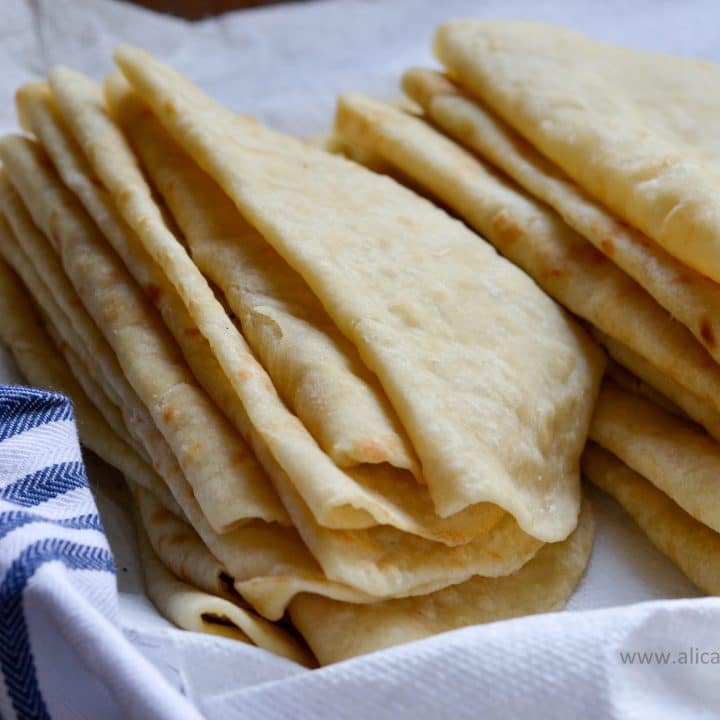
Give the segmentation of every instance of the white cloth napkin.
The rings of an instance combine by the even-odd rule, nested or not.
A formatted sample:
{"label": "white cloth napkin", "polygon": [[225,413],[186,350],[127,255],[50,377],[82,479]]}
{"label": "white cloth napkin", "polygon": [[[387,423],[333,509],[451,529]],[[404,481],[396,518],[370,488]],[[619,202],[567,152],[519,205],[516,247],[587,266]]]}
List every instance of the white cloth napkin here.
{"label": "white cloth napkin", "polygon": [[[173,697],[170,686],[193,702],[206,718],[354,718],[519,717],[660,718],[717,717],[720,707],[720,600],[699,598],[696,590],[647,540],[607,495],[591,492],[599,532],[588,571],[566,612],[465,629],[312,672],[240,643],[179,631],[160,618],[144,596],[121,480],[105,466],[88,458],[88,468],[117,567],[119,619],[126,639],[165,676],[166,688],[143,668],[147,682],[127,687],[124,710],[154,707],[144,717],[162,717]],[[429,48],[434,25],[449,17],[526,17],[572,26],[608,41],[720,61],[720,5],[714,0],[604,0],[560,0],[538,3],[528,0],[393,0],[356,0],[297,3],[237,13],[193,25],[107,0],[1,0],[0,15],[0,131],[16,128],[11,98],[18,83],[39,78],[52,64],[63,63],[99,78],[111,68],[111,48],[120,40],[144,46],[188,75],[218,99],[281,130],[304,135],[329,129],[337,93],[351,89],[382,97],[397,97],[401,73],[409,66],[433,63]],[[89,678],[79,679],[68,662],[52,665],[58,705],[53,705],[53,717],[106,717],[78,704],[96,696]],[[79,630],[68,620],[61,633],[48,627],[37,633],[38,643],[62,642]],[[99,641],[82,644],[85,660],[125,646]],[[0,351],[0,382],[18,380],[8,356]],[[53,653],[35,653],[38,666]],[[69,646],[68,658],[80,652]],[[619,653],[662,653],[624,656]]]}

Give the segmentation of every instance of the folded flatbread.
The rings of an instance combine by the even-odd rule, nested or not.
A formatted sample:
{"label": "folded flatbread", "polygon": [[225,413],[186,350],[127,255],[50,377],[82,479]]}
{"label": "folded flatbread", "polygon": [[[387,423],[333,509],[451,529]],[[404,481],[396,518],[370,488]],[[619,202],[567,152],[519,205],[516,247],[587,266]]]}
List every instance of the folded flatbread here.
{"label": "folded flatbread", "polygon": [[[322,452],[304,426],[286,409],[263,367],[259,364],[203,277],[178,240],[165,225],[155,198],[123,136],[109,117],[98,87],[82,75],[59,69],[51,73],[51,85],[65,120],[103,183],[107,186],[125,220],[174,284],[198,328],[208,340],[250,419],[235,424],[259,455],[263,454],[263,445],[270,447],[284,472],[281,479],[290,479],[300,490],[319,523],[335,528],[361,528],[381,523],[393,525],[407,531],[451,544],[464,542],[491,527],[502,515],[495,506],[476,506],[445,522],[435,516],[429,496],[423,492],[407,492],[413,485],[411,475],[394,474],[389,477],[386,468],[379,466],[377,475],[367,475],[362,468],[344,473]],[[354,472],[360,473],[356,481],[352,476]]]}
{"label": "folded flatbread", "polygon": [[115,352],[126,377],[151,414],[157,426],[171,447],[209,522],[217,531],[224,531],[236,524],[253,518],[284,519],[286,514],[269,481],[245,444],[196,382],[157,314],[87,214],[50,167],[46,157],[38,145],[20,136],[7,136],[0,141],[0,155],[9,177],[34,219],[59,253],[66,273],[93,319]]}
{"label": "folded flatbread", "polygon": [[699,426],[667,412],[640,396],[624,391],[611,382],[606,381],[601,389],[590,430],[590,438],[660,489],[692,517],[716,531],[720,531],[720,445]]}
{"label": "folded flatbread", "polygon": [[161,614],[182,629],[216,635],[253,644],[306,666],[314,665],[313,659],[300,642],[287,631],[259,616],[251,610],[212,593],[194,586],[176,577],[162,562],[147,537],[148,526],[138,521],[136,516],[138,547],[148,596]]}
{"label": "folded flatbread", "polygon": [[[88,162],[62,120],[47,85],[35,83],[21,87],[16,94],[18,115],[27,129],[32,131],[41,143],[66,186],[73,191],[119,256],[134,279],[145,291],[148,298],[160,312],[165,323],[181,350],[185,359],[197,380],[227,417],[237,426],[246,426],[248,421],[244,411],[210,349],[207,342],[190,317],[176,292],[157,265],[144,250],[141,244],[119,214],[110,196],[94,174]],[[286,524],[290,522],[280,508],[276,507],[277,520]]]}
{"label": "folded flatbread", "polygon": [[594,527],[591,508],[585,500],[577,528],[565,542],[546,544],[535,557],[516,573],[502,578],[475,578],[464,583],[421,597],[387,601],[370,605],[353,605],[304,594],[299,595],[290,605],[290,615],[322,665],[466,626],[496,621],[524,615],[560,609],[571,596],[582,576],[590,556]]}
{"label": "folded flatbread", "polygon": [[[303,281],[242,218],[222,191],[169,136],[147,109],[135,98],[124,94],[113,102],[125,129],[178,220],[197,263],[223,289],[236,312],[244,321],[244,330],[255,352],[262,358],[274,381],[285,376],[307,374],[298,391],[314,398],[309,409],[315,411],[313,422],[322,424],[329,413],[332,434],[337,434],[357,412],[360,425],[366,424],[368,432],[389,424],[377,410],[387,404],[378,386],[371,386],[367,371],[358,370],[359,377],[341,366],[360,363],[353,348],[337,331]],[[504,515],[499,506],[485,502],[446,519],[436,516],[427,490],[414,487],[411,476],[387,464],[379,465],[366,463],[326,477],[316,471],[289,478],[312,510],[313,502],[339,502],[342,497],[347,505],[372,508],[376,518],[389,517],[392,525],[413,534],[454,545],[469,541],[494,527]],[[346,405],[339,423],[332,422],[333,406]],[[265,296],[265,305],[256,305],[258,293]],[[398,441],[382,443],[387,447],[398,446]],[[330,385],[326,392],[320,385]]]}
{"label": "folded flatbread", "polygon": [[421,104],[430,119],[455,139],[506,173],[529,193],[554,208],[566,223],[589,241],[636,281],[675,318],[685,324],[716,360],[720,360],[720,286],[689,266],[679,261],[660,246],[637,230],[623,222],[569,178],[504,121],[441,74],[426,70],[411,70],[403,77],[403,87],[408,94]]}
{"label": "folded flatbread", "polygon": [[[132,447],[114,432],[96,404],[102,392],[96,387],[93,402],[73,374],[43,326],[43,321],[33,304],[28,302],[27,292],[17,275],[0,259],[0,312],[4,319],[0,326],[0,340],[11,352],[21,372],[29,382],[36,386],[64,393],[71,398],[82,443],[107,462],[132,477],[162,506],[168,507],[176,513],[180,512],[161,480],[150,466],[134,451]],[[8,243],[11,229],[0,215],[0,244]]]}
{"label": "folded flatbread", "polygon": [[[535,285],[461,224],[392,181],[339,158],[263,128],[218,106],[191,84],[141,51],[122,47],[115,56],[127,78],[173,136],[233,200],[243,216],[307,282],[341,332],[355,345],[363,361],[376,375],[415,447],[438,514],[445,517],[479,502],[494,502],[515,516],[523,529],[543,540],[565,539],[576,524],[580,498],[576,466],[601,362],[582,334]],[[504,440],[510,436],[517,439],[511,449]]]}
{"label": "folded flatbread", "polygon": [[601,44],[571,30],[538,23],[503,21],[486,22],[452,21],[441,25],[435,34],[434,51],[449,71],[576,181],[622,219],[627,221],[683,262],[716,281],[720,281],[720,208],[716,202],[720,187],[720,140],[715,121],[720,111],[720,68],[710,63]]}
{"label": "folded flatbread", "polygon": [[685,327],[673,318],[637,283],[564,222],[552,209],[528,195],[469,152],[422,121],[374,100],[354,94],[341,96],[335,123],[336,133],[348,143],[370,148],[437,195],[491,242],[508,258],[528,272],[543,289],[569,309],[633,351],[716,410],[720,409],[720,367]]}
{"label": "folded flatbread", "polygon": [[709,594],[720,595],[720,534],[695,519],[663,492],[612,454],[594,443],[589,443],[584,452],[582,460],[583,475],[589,480],[614,497],[631,516],[658,549],[670,558],[700,589]]}
{"label": "folded flatbread", "polygon": [[359,358],[355,349],[339,332],[305,282],[242,217],[228,197],[171,138],[121,76],[111,76],[106,85],[112,108],[178,223],[200,270],[223,291],[229,305],[241,321],[243,334],[263,364],[286,403],[296,413],[321,446],[340,467],[384,462],[419,473],[413,449],[378,383]]}
{"label": "folded flatbread", "polygon": [[720,443],[720,413],[712,406],[669,377],[661,373],[650,363],[618,342],[594,330],[594,334],[614,360],[647,384],[647,390],[655,390],[655,397],[647,395],[644,391],[639,393],[670,412],[687,416],[703,427],[716,441]]}

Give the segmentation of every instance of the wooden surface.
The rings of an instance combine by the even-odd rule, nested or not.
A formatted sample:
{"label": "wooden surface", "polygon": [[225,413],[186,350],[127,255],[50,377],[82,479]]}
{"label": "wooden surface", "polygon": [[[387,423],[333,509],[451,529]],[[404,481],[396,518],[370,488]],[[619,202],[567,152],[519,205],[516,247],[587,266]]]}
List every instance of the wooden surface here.
{"label": "wooden surface", "polygon": [[264,5],[276,4],[284,0],[120,0],[143,6],[152,10],[192,20],[200,19],[204,17],[218,15],[233,10]]}

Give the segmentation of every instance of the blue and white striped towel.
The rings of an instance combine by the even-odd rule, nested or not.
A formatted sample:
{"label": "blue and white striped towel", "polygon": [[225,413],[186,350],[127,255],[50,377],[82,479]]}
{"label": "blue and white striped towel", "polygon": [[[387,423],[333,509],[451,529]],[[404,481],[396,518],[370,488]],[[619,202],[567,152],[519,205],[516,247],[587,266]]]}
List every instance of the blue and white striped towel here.
{"label": "blue and white striped towel", "polygon": [[118,626],[118,606],[114,561],[85,474],[71,404],[65,396],[24,387],[0,385],[0,669],[4,678],[0,690],[0,718],[198,718],[193,708],[125,638]]}

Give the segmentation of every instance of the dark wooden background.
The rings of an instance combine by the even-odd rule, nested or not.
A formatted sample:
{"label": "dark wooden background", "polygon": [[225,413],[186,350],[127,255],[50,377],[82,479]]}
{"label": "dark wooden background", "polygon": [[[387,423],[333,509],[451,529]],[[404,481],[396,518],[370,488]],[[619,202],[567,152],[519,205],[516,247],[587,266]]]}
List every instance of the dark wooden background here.
{"label": "dark wooden background", "polygon": [[130,2],[160,12],[194,20],[210,16],[218,15],[228,11],[264,5],[276,4],[287,0],[120,0],[124,2]]}

